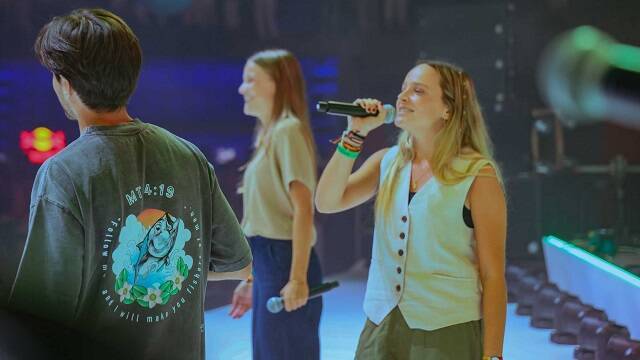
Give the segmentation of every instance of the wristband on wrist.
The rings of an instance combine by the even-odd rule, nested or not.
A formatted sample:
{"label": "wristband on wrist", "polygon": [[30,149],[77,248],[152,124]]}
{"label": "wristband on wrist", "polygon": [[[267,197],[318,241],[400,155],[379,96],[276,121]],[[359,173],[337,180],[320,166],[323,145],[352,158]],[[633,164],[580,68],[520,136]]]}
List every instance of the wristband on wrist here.
{"label": "wristband on wrist", "polygon": [[347,131],[343,132],[342,138],[343,140],[347,140],[352,143],[362,145],[365,139],[365,137],[358,134],[352,130],[351,131]]}
{"label": "wristband on wrist", "polygon": [[349,131],[349,136],[352,137],[359,139],[360,141],[364,141],[366,137],[360,134],[356,131],[352,130]]}
{"label": "wristband on wrist", "polygon": [[356,152],[360,152],[362,148],[363,144],[363,142],[362,138],[357,137],[353,136],[353,131],[348,131],[350,132],[344,131],[341,140],[342,145],[348,150]]}
{"label": "wristband on wrist", "polygon": [[349,150],[343,146],[342,142],[340,143],[339,143],[337,147],[337,151],[343,155],[352,159],[358,158],[359,152]]}
{"label": "wristband on wrist", "polygon": [[342,141],[346,139],[350,141],[351,143],[355,144],[362,145],[366,136],[361,135],[355,131],[353,130],[345,130],[341,135],[341,136],[334,139],[329,140],[329,142],[335,145]]}
{"label": "wristband on wrist", "polygon": [[346,149],[350,151],[359,153],[363,147],[355,145],[347,141],[344,141],[344,139],[341,143],[342,146]]}

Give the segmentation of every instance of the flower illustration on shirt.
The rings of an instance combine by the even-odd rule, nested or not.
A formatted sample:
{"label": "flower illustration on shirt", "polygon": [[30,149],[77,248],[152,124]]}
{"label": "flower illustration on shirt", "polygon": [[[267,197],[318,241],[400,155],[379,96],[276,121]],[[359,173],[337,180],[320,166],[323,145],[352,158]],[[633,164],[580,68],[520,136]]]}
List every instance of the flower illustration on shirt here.
{"label": "flower illustration on shirt", "polygon": [[129,303],[133,302],[131,298],[131,291],[132,287],[129,283],[125,281],[120,289],[117,290],[118,295],[120,295],[120,301],[124,303]]}
{"label": "flower illustration on shirt", "polygon": [[182,284],[185,278],[180,274],[179,273],[174,276],[173,283],[178,290],[181,290],[182,286]]}
{"label": "flower illustration on shirt", "polygon": [[147,302],[149,308],[153,308],[157,304],[161,304],[162,302],[162,298],[163,292],[160,290],[155,288],[154,288],[147,289],[148,293],[147,294],[143,296],[143,300]]}

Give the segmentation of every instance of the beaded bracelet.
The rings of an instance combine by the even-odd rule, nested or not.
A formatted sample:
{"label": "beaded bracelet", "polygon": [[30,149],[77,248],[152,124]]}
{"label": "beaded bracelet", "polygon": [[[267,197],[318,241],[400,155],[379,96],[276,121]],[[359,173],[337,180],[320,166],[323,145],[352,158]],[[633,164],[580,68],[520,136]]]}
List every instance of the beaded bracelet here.
{"label": "beaded bracelet", "polygon": [[364,142],[364,137],[357,135],[356,137],[356,133],[352,131],[344,131],[341,140],[344,145],[348,150],[350,148],[346,145],[352,145],[350,146],[356,149],[351,149],[349,150],[356,151],[360,151]]}
{"label": "beaded bracelet", "polygon": [[349,142],[350,141],[344,141],[344,139],[341,143],[344,148],[353,152],[359,152],[362,150],[362,146],[360,145],[355,145]]}
{"label": "beaded bracelet", "polygon": [[365,141],[365,137],[359,134],[352,130],[348,131],[347,133],[347,131],[343,132],[343,138],[347,138],[348,139],[354,143],[361,144]]}
{"label": "beaded bracelet", "polygon": [[366,137],[366,136],[361,135],[357,132],[353,130],[350,130],[349,132],[349,136],[361,140],[359,141],[364,141]]}
{"label": "beaded bracelet", "polygon": [[338,137],[334,139],[329,140],[329,142],[333,144],[337,144],[344,139],[348,139],[349,140],[353,143],[361,146],[364,141],[365,137],[352,130],[349,131],[345,130],[340,137]]}

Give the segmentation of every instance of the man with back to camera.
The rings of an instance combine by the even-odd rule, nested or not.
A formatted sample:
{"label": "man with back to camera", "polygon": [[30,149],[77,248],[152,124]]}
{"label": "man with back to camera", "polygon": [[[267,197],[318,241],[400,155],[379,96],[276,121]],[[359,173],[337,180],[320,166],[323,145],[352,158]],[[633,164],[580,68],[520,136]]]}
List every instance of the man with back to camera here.
{"label": "man with back to camera", "polygon": [[136,85],[142,57],[138,39],[122,19],[104,9],[78,9],[68,15],[54,18],[42,28],[35,43],[35,51],[41,63],[52,72],[53,88],[67,116],[79,122],[80,136],[62,151],[45,162],[38,171],[31,195],[28,238],[9,300],[11,308],[51,321],[82,336],[70,340],[64,351],[74,357],[91,359],[108,355],[97,348],[113,351],[123,358],[158,359],[204,359],[204,297],[207,280],[246,279],[251,272],[251,254],[238,222],[221,191],[212,166],[194,145],[161,128],[130,117],[126,105]]}

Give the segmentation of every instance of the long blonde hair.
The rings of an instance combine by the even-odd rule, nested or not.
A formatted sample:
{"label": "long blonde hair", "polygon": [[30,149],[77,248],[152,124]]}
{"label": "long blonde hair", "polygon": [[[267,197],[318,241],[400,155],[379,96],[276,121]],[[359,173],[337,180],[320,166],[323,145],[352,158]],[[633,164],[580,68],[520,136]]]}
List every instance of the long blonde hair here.
{"label": "long blonde hair", "polygon": [[248,62],[252,62],[259,66],[272,78],[276,86],[272,113],[270,119],[265,125],[258,121],[255,130],[254,152],[252,158],[261,149],[268,151],[271,131],[278,121],[285,113],[290,113],[298,119],[302,126],[304,140],[312,156],[308,161],[312,161],[315,178],[317,150],[311,128],[307,102],[305,82],[300,63],[292,53],[283,49],[271,49],[258,52],[249,57]]}
{"label": "long blonde hair", "polygon": [[[497,179],[502,185],[502,179],[500,171],[493,157],[493,148],[471,78],[461,69],[453,65],[442,62],[421,60],[417,62],[416,66],[427,65],[435,69],[440,77],[440,86],[442,90],[442,101],[449,110],[450,117],[434,139],[434,153],[430,163],[433,175],[439,182],[448,185],[457,184],[469,176],[476,175],[477,171],[476,166],[481,160],[487,160],[491,162],[495,170]],[[413,160],[415,155],[411,136],[406,131],[402,131],[397,142],[399,149],[382,180],[376,201],[376,217],[381,220],[385,219],[391,205],[393,193],[397,184],[399,171],[407,164]],[[460,158],[470,160],[464,169],[454,167],[455,158]],[[477,176],[493,176],[479,172]]]}

